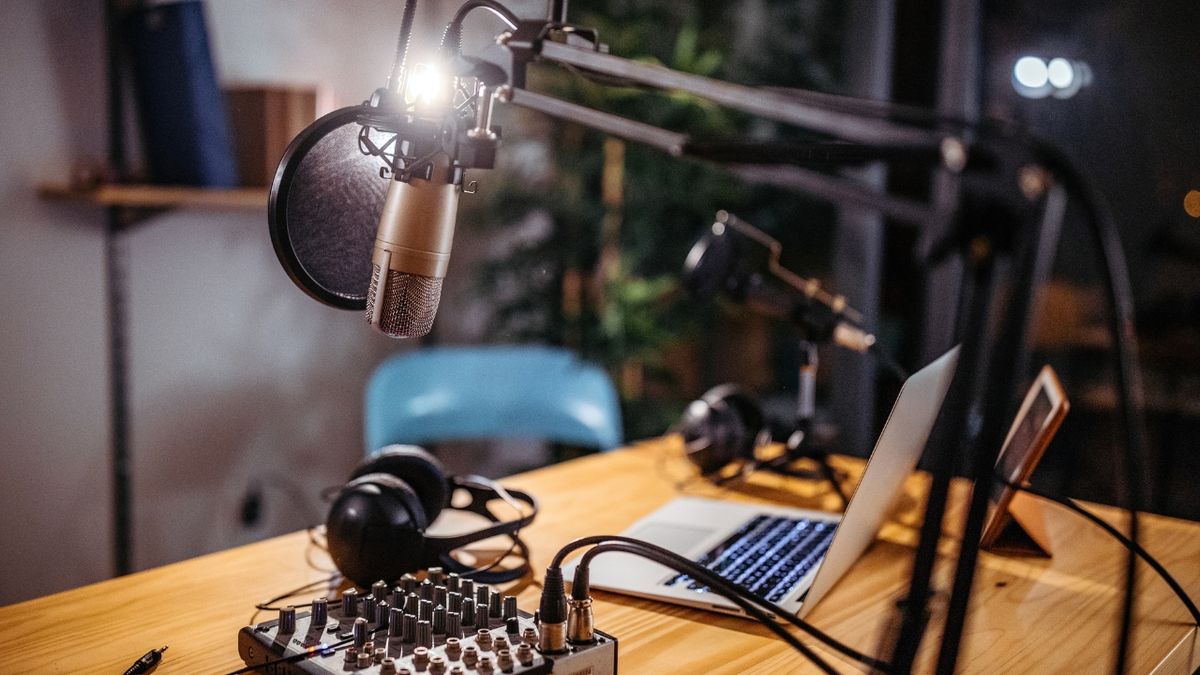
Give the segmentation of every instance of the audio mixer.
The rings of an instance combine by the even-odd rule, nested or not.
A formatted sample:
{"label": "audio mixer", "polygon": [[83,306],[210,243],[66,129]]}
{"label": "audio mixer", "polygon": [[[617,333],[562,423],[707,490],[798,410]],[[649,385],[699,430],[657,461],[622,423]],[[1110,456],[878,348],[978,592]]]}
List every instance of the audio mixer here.
{"label": "audio mixer", "polygon": [[596,630],[590,643],[570,643],[551,654],[540,641],[542,628],[538,616],[518,609],[516,596],[506,595],[453,574],[430,570],[423,581],[406,574],[394,589],[383,582],[373,584],[369,593],[348,589],[335,602],[321,597],[302,607],[288,606],[280,609],[277,619],[242,628],[239,634],[239,654],[244,662],[262,672],[277,673],[415,675],[423,672],[432,675],[481,675],[550,673],[599,675],[616,674],[617,639]]}

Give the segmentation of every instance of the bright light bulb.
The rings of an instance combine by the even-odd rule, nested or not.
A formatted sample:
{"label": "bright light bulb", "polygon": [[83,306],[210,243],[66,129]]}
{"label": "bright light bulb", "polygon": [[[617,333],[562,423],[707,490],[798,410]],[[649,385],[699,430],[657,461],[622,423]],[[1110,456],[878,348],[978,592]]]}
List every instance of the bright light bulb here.
{"label": "bright light bulb", "polygon": [[1070,87],[1075,79],[1075,71],[1071,62],[1064,58],[1052,58],[1046,66],[1046,75],[1047,79],[1051,85],[1058,89],[1066,89]]}
{"label": "bright light bulb", "polygon": [[427,64],[416,64],[406,79],[405,98],[409,103],[426,105],[437,102],[442,98],[445,87],[445,81],[441,72],[436,68]]}
{"label": "bright light bulb", "polygon": [[1025,56],[1018,59],[1014,67],[1013,74],[1017,83],[1030,89],[1039,89],[1045,86],[1049,80],[1049,75],[1047,63],[1043,59],[1032,56]]}

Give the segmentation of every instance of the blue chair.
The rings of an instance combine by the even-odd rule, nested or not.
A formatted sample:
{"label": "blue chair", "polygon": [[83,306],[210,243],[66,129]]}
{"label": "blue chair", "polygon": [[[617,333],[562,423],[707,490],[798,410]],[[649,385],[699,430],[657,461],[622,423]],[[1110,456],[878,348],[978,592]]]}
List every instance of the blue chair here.
{"label": "blue chair", "polygon": [[365,401],[365,437],[368,456],[389,444],[429,444],[441,441],[489,438],[527,438],[607,450],[622,444],[622,425],[617,395],[609,377],[599,368],[580,360],[567,350],[532,346],[488,346],[427,348],[390,358],[377,367],[368,383]]}

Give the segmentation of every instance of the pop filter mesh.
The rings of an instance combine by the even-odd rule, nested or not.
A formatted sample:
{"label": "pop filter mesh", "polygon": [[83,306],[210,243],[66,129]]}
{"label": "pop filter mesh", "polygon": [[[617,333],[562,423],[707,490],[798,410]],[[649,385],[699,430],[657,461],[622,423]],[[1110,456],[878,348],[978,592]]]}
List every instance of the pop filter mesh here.
{"label": "pop filter mesh", "polygon": [[356,121],[357,108],[342,108],[321,118],[299,135],[283,158],[272,193],[272,235],[281,261],[293,279],[302,289],[323,302],[348,309],[364,308],[371,278],[373,245],[389,181],[378,175],[382,160],[360,153],[357,139],[361,128]]}

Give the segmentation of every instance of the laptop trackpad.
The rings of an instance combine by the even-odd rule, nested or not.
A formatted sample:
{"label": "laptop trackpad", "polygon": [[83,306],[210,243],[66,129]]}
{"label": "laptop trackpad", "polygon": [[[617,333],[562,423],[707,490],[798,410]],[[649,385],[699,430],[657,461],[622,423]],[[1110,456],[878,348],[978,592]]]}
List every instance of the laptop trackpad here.
{"label": "laptop trackpad", "polygon": [[658,545],[680,555],[685,555],[699,543],[705,540],[713,534],[713,529],[659,522],[648,522],[630,531],[629,536]]}

